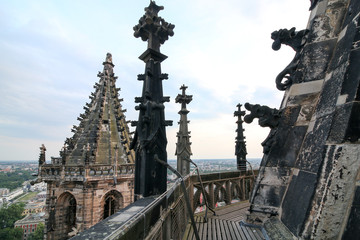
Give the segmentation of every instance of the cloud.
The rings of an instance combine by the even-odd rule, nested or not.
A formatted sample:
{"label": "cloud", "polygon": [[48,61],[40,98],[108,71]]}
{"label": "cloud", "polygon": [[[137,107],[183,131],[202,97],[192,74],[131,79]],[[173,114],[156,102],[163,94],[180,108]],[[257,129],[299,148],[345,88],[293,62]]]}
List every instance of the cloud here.
{"label": "cloud", "polygon": [[[15,145],[24,151],[9,152],[4,147],[0,158],[4,160],[8,157],[21,159],[32,146],[38,156],[38,145],[44,142],[50,152],[53,147],[57,155],[66,137],[71,135],[70,126],[77,124],[76,117],[80,114],[89,94],[93,91],[92,84],[98,80],[95,73],[102,70],[102,62],[107,52],[112,52],[115,66],[115,72],[119,77],[116,85],[121,88],[120,97],[124,98],[123,107],[127,109],[127,120],[137,120],[138,112],[134,110],[134,97],[141,95],[142,83],[136,80],[136,75],[144,72],[144,63],[137,58],[146,48],[146,43],[133,37],[132,28],[144,12],[145,3],[130,1],[126,1],[126,11],[123,2],[109,0],[106,4],[95,1],[39,1],[9,1],[0,3],[0,50],[2,54],[0,58],[0,93],[2,97],[0,108],[0,141],[12,145],[8,149],[13,151]],[[274,78],[292,59],[294,52],[286,46],[277,52],[272,51],[270,33],[280,28],[289,28],[295,26],[298,30],[305,26],[309,4],[303,1],[267,0],[244,1],[232,0],[221,1],[209,0],[199,0],[187,3],[179,0],[157,3],[166,7],[159,14],[168,21],[175,24],[175,36],[170,38],[160,50],[169,57],[162,65],[163,72],[169,73],[169,80],[163,82],[164,95],[171,97],[171,103],[166,103],[166,118],[174,121],[174,126],[168,128],[169,156],[173,154],[176,138],[179,104],[175,104],[174,100],[182,84],[189,85],[188,93],[194,96],[193,101],[189,104],[193,150],[195,158],[233,157],[236,120],[232,115],[237,103],[253,102],[278,107],[283,94],[276,90]],[[260,143],[266,138],[267,129],[262,129],[254,124],[249,126],[246,132],[250,157],[262,156]],[[34,152],[27,156],[33,160]]]}

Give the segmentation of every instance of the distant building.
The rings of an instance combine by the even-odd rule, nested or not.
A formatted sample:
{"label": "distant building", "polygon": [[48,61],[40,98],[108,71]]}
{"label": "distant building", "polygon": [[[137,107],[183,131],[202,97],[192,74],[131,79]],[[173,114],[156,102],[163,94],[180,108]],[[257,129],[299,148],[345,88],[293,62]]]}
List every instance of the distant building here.
{"label": "distant building", "polygon": [[8,194],[4,195],[3,197],[6,201],[10,201],[24,193],[24,190],[20,188],[16,189]]}
{"label": "distant building", "polygon": [[23,219],[16,221],[14,225],[16,229],[17,228],[22,228],[23,230],[23,240],[27,240],[30,234],[34,233],[40,223],[45,224],[45,220],[44,216],[45,214],[43,211],[42,213],[34,214],[30,214],[23,218]]}
{"label": "distant building", "polygon": [[37,213],[45,212],[45,206],[46,206],[45,202],[45,198],[41,201],[42,200],[28,202],[24,209],[23,215],[25,215]]}
{"label": "distant building", "polygon": [[45,182],[42,182],[35,184],[30,187],[30,191],[46,191],[47,187],[47,184]]}
{"label": "distant building", "polygon": [[10,193],[10,190],[7,188],[0,188],[0,197],[1,197]]}
{"label": "distant building", "polygon": [[36,199],[40,199],[38,200],[42,199],[46,199],[46,191],[41,191],[43,192],[39,192],[36,197]]}

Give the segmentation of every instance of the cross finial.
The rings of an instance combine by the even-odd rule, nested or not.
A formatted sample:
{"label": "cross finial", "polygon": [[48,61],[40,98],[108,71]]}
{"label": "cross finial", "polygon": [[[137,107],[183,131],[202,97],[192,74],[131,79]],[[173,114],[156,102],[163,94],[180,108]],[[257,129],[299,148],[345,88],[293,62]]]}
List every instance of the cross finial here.
{"label": "cross finial", "polygon": [[150,0],[149,6],[145,8],[145,14],[140,19],[138,24],[134,28],[134,35],[136,38],[140,37],[144,41],[148,41],[148,48],[158,51],[160,50],[160,45],[164,43],[169,37],[174,35],[173,28],[174,30],[175,25],[168,23],[162,18],[158,16],[158,12],[165,7],[156,5],[155,1]]}
{"label": "cross finial", "polygon": [[181,91],[182,89],[182,95],[185,95],[185,92],[188,87],[183,84],[180,88]]}
{"label": "cross finial", "polygon": [[45,154],[46,148],[44,144],[42,144],[40,148],[41,154]]}

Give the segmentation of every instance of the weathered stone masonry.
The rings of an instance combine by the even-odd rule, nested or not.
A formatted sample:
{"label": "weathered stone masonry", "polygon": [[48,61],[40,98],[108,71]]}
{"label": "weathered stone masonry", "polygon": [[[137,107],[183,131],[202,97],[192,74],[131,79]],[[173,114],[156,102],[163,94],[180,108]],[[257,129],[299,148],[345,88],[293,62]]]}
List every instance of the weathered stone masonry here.
{"label": "weathered stone masonry", "polygon": [[63,148],[60,152],[61,158],[52,158],[51,163],[45,163],[45,147],[42,145],[39,163],[39,176],[37,180],[47,182],[46,221],[45,235],[46,239],[66,239],[106,218],[133,201],[134,164],[134,153],[130,148],[131,137],[124,114],[127,110],[122,109],[121,101],[118,97],[120,89],[115,87],[115,83],[117,78],[114,74],[111,54],[108,53],[104,64],[104,70],[98,74],[99,82],[94,84],[95,92],[90,95],[91,102],[84,106],[85,112],[78,117],[79,125],[72,128],[74,135],[66,140]]}
{"label": "weathered stone masonry", "polygon": [[359,145],[360,131],[360,98],[359,94],[360,72],[360,2],[356,0],[324,0],[314,2],[307,29],[309,30],[302,40],[303,45],[299,52],[299,60],[294,72],[289,75],[292,83],[285,87],[284,99],[281,105],[281,118],[270,151],[264,155],[259,175],[251,201],[251,213],[248,220],[265,222],[269,219],[278,219],[294,236],[302,238],[329,239],[337,238],[352,239],[360,234],[360,180],[359,172],[360,164],[360,149]]}

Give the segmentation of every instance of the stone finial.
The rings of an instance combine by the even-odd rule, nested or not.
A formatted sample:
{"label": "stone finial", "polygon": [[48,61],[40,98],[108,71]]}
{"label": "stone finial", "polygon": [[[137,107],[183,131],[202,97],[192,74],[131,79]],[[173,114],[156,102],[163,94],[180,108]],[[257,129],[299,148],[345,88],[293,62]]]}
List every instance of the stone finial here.
{"label": "stone finial", "polygon": [[106,56],[105,62],[107,63],[111,63],[112,65],[112,54],[111,53],[107,53]]}
{"label": "stone finial", "polygon": [[174,35],[173,29],[175,28],[175,25],[168,23],[162,18],[158,16],[158,12],[164,9],[164,6],[158,6],[155,2],[151,1],[149,6],[145,8],[145,13],[140,19],[138,24],[133,27],[135,38],[141,37],[142,41],[148,41],[148,47],[154,50],[159,51],[161,43],[163,45],[165,41],[169,39],[167,38]]}
{"label": "stone finial", "polygon": [[245,111],[241,111],[241,104],[238,104],[237,106],[238,110],[234,112],[234,117],[238,117],[237,124],[237,128],[236,133],[237,131],[235,150],[235,154],[237,158],[237,166],[238,170],[242,171],[246,171],[246,157],[247,153],[245,141],[245,137],[243,133],[244,131],[242,123],[243,123],[242,117],[245,115]]}
{"label": "stone finial", "polygon": [[180,88],[181,91],[182,89],[182,94],[178,94],[175,100],[176,103],[180,103],[182,104],[182,108],[185,108],[186,110],[186,104],[189,104],[192,100],[192,95],[186,95],[186,90],[188,87],[183,84]]}
{"label": "stone finial", "polygon": [[163,19],[158,16],[158,12],[163,9],[151,1],[149,6],[145,10],[145,15],[141,17],[138,24],[134,28],[134,36],[148,42],[148,49],[138,58],[145,62],[145,72],[138,75],[138,80],[143,81],[142,96],[135,98],[135,102],[140,104],[134,108],[139,112],[138,121],[133,121],[131,126],[136,126],[135,134],[131,143],[130,148],[135,150],[135,161],[136,165],[135,174],[134,193],[135,199],[148,196],[161,194],[167,190],[167,168],[163,165],[155,160],[155,155],[163,161],[167,162],[167,156],[166,149],[167,141],[165,128],[172,125],[172,121],[165,120],[164,103],[170,101],[170,97],[163,96],[162,80],[167,79],[169,75],[161,73],[161,63],[168,57],[160,53],[160,45],[164,43],[173,34],[174,25],[168,23]]}
{"label": "stone finial", "polygon": [[179,112],[180,116],[179,127],[179,132],[177,133],[177,137],[176,150],[175,154],[177,157],[177,170],[180,174],[184,176],[190,174],[190,164],[189,160],[192,154],[191,150],[190,133],[188,130],[188,122],[187,115],[189,112],[185,106],[192,101],[192,95],[186,95],[186,90],[188,87],[183,84],[180,88],[182,91],[182,93],[177,95],[175,102],[177,103],[181,103],[181,109]]}
{"label": "stone finial", "polygon": [[46,149],[45,145],[43,143],[40,148],[39,164],[39,166],[43,165],[45,163],[46,159],[45,155]]}
{"label": "stone finial", "polygon": [[67,146],[65,142],[64,145],[61,151],[60,150],[60,154],[62,161],[62,165],[65,165],[66,163],[67,148]]}

